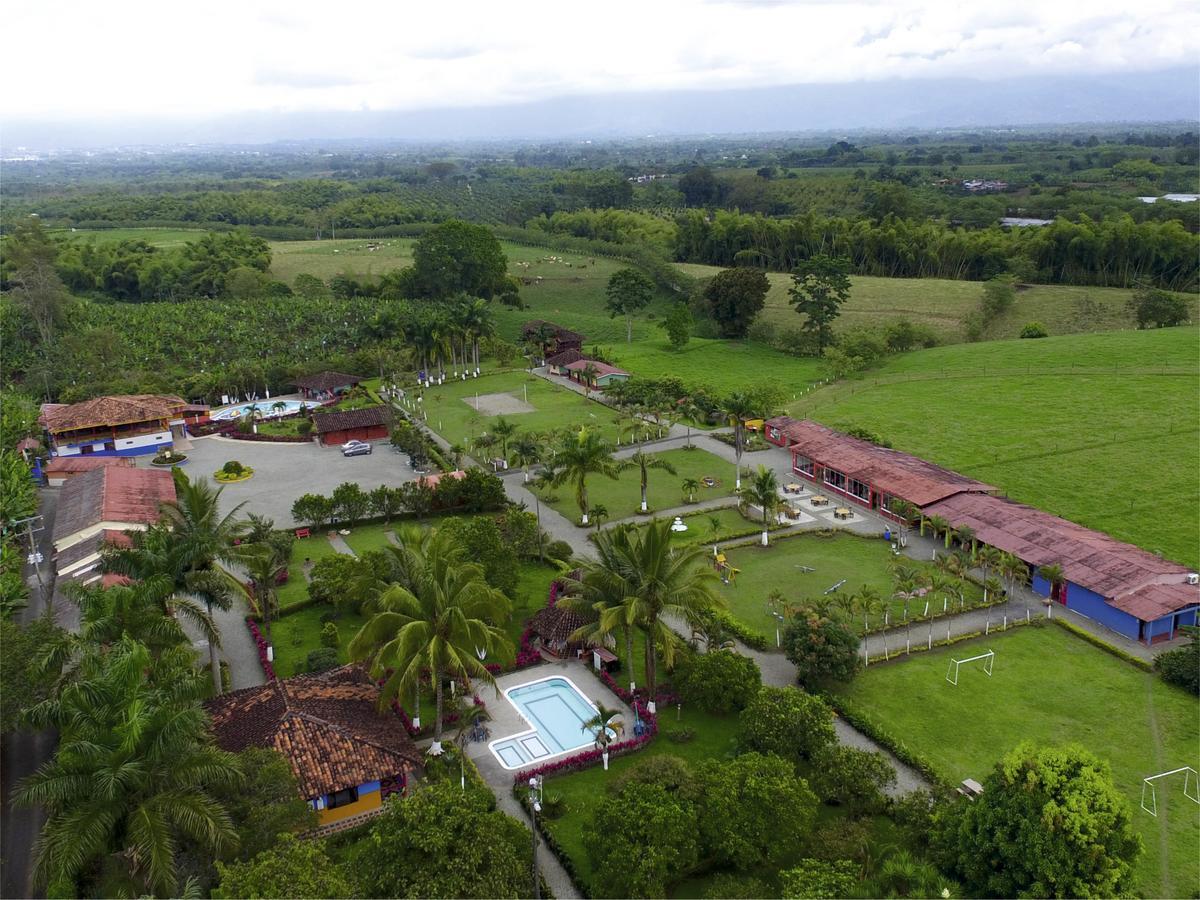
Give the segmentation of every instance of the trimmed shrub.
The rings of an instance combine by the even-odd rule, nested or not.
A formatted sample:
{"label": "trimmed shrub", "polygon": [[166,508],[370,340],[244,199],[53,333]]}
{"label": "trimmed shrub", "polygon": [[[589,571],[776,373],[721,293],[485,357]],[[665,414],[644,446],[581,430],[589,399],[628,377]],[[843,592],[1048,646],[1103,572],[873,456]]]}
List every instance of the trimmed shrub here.
{"label": "trimmed shrub", "polygon": [[324,624],[320,634],[320,640],[322,647],[329,648],[337,648],[340,643],[340,636],[336,624],[332,621]]}
{"label": "trimmed shrub", "polygon": [[715,651],[703,654],[687,654],[681,658],[674,671],[672,681],[682,700],[706,712],[727,713],[744,709],[754,698],[761,687],[761,672],[753,660],[735,653],[726,651]]}
{"label": "trimmed shrub", "polygon": [[338,665],[338,653],[336,648],[328,647],[323,647],[312,651],[308,654],[305,665],[306,671],[310,673],[322,672],[334,668]]}
{"label": "trimmed shrub", "polygon": [[1200,694],[1200,629],[1189,626],[1184,629],[1191,639],[1188,645],[1159,654],[1154,660],[1154,667],[1164,681],[1178,686],[1194,694]]}
{"label": "trimmed shrub", "polygon": [[563,562],[570,560],[573,555],[573,551],[571,547],[567,542],[561,540],[557,540],[550,543],[545,549],[546,556],[552,559]]}

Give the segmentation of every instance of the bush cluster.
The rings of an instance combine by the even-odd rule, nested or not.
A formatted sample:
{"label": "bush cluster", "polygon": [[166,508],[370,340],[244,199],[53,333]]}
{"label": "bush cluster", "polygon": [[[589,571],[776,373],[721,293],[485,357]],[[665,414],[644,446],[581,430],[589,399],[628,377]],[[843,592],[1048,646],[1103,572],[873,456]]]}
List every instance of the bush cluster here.
{"label": "bush cluster", "polygon": [[389,520],[395,516],[403,514],[419,518],[451,510],[471,513],[495,511],[505,508],[508,502],[500,478],[477,468],[472,468],[461,478],[442,477],[433,488],[423,481],[408,482],[395,488],[384,485],[365,493],[356,482],[347,482],[335,489],[333,495],[304,494],[295,501],[291,511],[294,519],[319,528],[336,522],[352,524],[370,517]]}

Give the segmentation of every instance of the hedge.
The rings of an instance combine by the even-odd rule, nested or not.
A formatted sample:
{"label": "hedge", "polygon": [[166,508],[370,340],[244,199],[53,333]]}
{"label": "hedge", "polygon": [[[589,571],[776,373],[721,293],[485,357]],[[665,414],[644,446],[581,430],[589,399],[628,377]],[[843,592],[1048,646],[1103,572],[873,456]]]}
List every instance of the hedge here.
{"label": "hedge", "polygon": [[1102,650],[1144,671],[1150,672],[1154,671],[1153,663],[1137,657],[1091,633],[1061,618],[1051,620],[1060,627]]}
{"label": "hedge", "polygon": [[942,776],[929,761],[912,750],[901,740],[893,735],[883,726],[874,720],[864,711],[845,698],[835,694],[823,694],[824,698],[840,717],[857,730],[891,753],[896,759],[921,773],[931,783],[948,788],[954,788],[953,784]]}

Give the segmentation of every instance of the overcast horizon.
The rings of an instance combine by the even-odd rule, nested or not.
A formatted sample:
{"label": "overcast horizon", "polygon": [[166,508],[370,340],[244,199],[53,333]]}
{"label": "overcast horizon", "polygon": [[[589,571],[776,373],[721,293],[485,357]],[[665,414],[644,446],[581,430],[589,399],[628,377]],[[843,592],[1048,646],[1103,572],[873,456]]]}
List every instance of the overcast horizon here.
{"label": "overcast horizon", "polygon": [[[114,143],[250,142],[323,137],[429,139],[602,136],[870,127],[961,127],[1101,121],[1195,120],[1200,102],[1196,48],[1200,30],[1200,5],[1179,0],[1146,0],[1133,10],[1121,2],[1047,3],[1019,0],[1001,10],[942,0],[824,2],[780,0],[638,3],[620,0],[584,13],[540,0],[511,4],[457,3],[452,6],[358,6],[336,11],[318,4],[219,0],[202,8],[131,0],[115,7],[74,1],[65,5],[30,4],[7,11],[9,70],[37,73],[0,97],[3,145],[84,146]],[[47,63],[46,39],[55,44],[53,59],[84,63]],[[956,84],[973,93],[954,97]]]}

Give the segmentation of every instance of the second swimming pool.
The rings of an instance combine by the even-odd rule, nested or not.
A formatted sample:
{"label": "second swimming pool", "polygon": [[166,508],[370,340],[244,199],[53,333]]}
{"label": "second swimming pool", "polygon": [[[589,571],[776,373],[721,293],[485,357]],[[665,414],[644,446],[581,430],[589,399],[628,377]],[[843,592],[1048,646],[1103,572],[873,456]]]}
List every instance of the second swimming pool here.
{"label": "second swimming pool", "polygon": [[590,745],[594,742],[593,733],[583,725],[597,715],[596,708],[569,679],[561,676],[553,676],[505,690],[505,695],[526,722],[532,726],[530,730],[494,741],[488,746],[505,769],[515,769]]}

